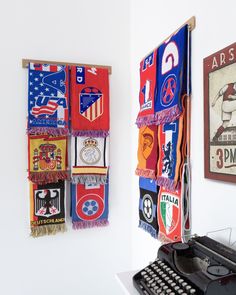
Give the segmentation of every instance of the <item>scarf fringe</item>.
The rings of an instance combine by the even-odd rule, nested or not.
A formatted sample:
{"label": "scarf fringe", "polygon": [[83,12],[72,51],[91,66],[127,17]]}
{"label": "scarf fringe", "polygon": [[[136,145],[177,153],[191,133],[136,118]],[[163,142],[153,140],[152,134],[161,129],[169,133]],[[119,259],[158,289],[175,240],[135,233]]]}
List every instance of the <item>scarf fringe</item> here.
{"label": "scarf fringe", "polygon": [[90,228],[95,227],[99,227],[108,226],[109,224],[108,220],[106,219],[100,219],[102,220],[88,221],[73,221],[73,228],[74,230]]}
{"label": "scarf fringe", "polygon": [[77,183],[84,184],[106,184],[107,182],[107,175],[81,175],[77,176],[72,176],[72,182],[75,184],[79,184]]}
{"label": "scarf fringe", "polygon": [[31,236],[35,238],[38,237],[48,235],[54,235],[59,232],[64,232],[68,229],[66,229],[66,224],[64,223],[60,224],[54,224],[38,226],[31,226]]}
{"label": "scarf fringe", "polygon": [[149,233],[152,237],[156,239],[157,237],[157,233],[156,231],[152,226],[141,220],[139,220],[139,228],[141,228],[145,231]]}
{"label": "scarf fringe", "polygon": [[67,171],[52,171],[50,172],[30,172],[28,179],[34,183],[40,184],[53,183],[57,182],[60,180],[70,180],[70,173]]}
{"label": "scarf fringe", "polygon": [[165,177],[160,177],[162,176],[158,177],[157,176],[156,183],[157,185],[162,186],[171,191],[175,191],[175,190],[179,189],[180,185],[180,183]]}
{"label": "scarf fringe", "polygon": [[54,136],[65,136],[69,135],[69,130],[66,128],[62,128],[44,127],[32,127],[27,129],[27,134],[32,135],[42,135],[46,134]]}
{"label": "scarf fringe", "polygon": [[154,179],[156,178],[156,174],[154,170],[148,169],[144,169],[136,168],[135,173],[136,175],[147,178]]}
{"label": "scarf fringe", "polygon": [[137,118],[136,120],[136,124],[138,128],[145,126],[154,125],[156,120],[156,118],[154,114],[149,114],[151,115],[142,116]]}
{"label": "scarf fringe", "polygon": [[73,136],[91,137],[100,137],[104,138],[108,136],[109,135],[109,131],[97,130],[73,130],[72,133]]}

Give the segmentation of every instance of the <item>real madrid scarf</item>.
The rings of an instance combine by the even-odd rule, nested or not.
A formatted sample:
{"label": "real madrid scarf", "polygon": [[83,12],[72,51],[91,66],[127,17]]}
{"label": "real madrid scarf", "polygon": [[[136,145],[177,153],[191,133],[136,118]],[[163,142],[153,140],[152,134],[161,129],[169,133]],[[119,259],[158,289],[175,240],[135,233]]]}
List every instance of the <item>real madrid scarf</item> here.
{"label": "real madrid scarf", "polygon": [[145,126],[140,128],[139,131],[139,135],[138,156],[138,165],[136,169],[136,174],[143,177],[155,179],[156,178],[157,162],[158,155],[157,140],[157,132],[158,126],[154,125],[149,125],[151,126]]}
{"label": "real madrid scarf", "polygon": [[104,68],[95,68],[72,66],[71,69],[71,114],[72,134],[75,136],[85,136],[106,137],[109,132],[109,77],[108,70]]}
{"label": "real madrid scarf", "polygon": [[28,90],[28,134],[39,134],[62,135],[68,134],[69,127],[68,124],[69,102],[68,98],[69,94],[68,92],[69,74],[68,67],[66,66],[46,64],[42,65],[41,64],[29,63]]}
{"label": "real madrid scarf", "polygon": [[104,184],[107,182],[108,166],[108,155],[109,141],[109,137],[72,137],[72,181],[75,183],[79,183],[86,184],[84,183],[100,184]]}
{"label": "real madrid scarf", "polygon": [[158,200],[158,193],[160,188],[156,184],[154,180],[146,178],[140,177],[139,180],[140,193],[139,208],[139,227],[143,229],[149,233],[152,237],[157,238],[158,230],[157,214]]}
{"label": "real madrid scarf", "polygon": [[35,237],[54,234],[58,232],[63,232],[66,230],[65,219],[65,207],[64,203],[65,193],[65,185],[64,181],[58,181],[60,182],[41,185],[30,183],[30,213],[31,235]]}
{"label": "real madrid scarf", "polygon": [[35,183],[42,184],[57,182],[58,180],[69,179],[69,174],[67,164],[67,137],[52,137],[48,135],[28,135],[28,170],[29,174],[28,179]]}
{"label": "real madrid scarf", "polygon": [[104,185],[96,185],[92,184],[88,185],[80,184],[72,184],[71,190],[72,210],[72,217],[73,229],[80,229],[100,226],[104,226],[108,225],[108,184]]}

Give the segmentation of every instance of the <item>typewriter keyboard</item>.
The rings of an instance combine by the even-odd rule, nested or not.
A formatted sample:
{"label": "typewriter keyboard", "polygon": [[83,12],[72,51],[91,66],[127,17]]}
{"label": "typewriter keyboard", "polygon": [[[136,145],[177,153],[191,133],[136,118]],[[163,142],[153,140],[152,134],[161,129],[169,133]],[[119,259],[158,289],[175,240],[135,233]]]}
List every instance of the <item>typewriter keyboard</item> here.
{"label": "typewriter keyboard", "polygon": [[141,276],[139,282],[139,286],[143,294],[148,295],[152,294],[167,295],[179,295],[177,294],[186,295],[192,294],[197,295],[197,290],[187,282],[174,271],[166,264],[158,259],[140,272]]}

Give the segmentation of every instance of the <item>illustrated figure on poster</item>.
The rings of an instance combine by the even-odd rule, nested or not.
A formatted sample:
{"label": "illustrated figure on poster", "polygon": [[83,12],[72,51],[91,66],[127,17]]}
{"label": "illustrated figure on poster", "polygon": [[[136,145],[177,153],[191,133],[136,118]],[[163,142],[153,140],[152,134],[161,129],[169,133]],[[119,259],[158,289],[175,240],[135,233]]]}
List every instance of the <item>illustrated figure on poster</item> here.
{"label": "illustrated figure on poster", "polygon": [[212,107],[214,107],[218,99],[223,95],[223,99],[221,107],[221,115],[222,125],[217,129],[216,133],[213,138],[213,142],[217,142],[220,136],[228,126],[232,117],[232,112],[236,111],[236,82],[232,83],[230,83],[221,88],[215,97],[212,103]]}

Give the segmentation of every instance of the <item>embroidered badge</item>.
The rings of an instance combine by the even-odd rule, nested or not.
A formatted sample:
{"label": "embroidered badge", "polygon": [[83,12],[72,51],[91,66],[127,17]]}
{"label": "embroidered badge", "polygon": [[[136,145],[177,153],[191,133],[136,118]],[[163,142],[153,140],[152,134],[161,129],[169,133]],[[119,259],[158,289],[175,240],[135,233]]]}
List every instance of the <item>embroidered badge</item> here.
{"label": "embroidered badge", "polygon": [[99,162],[101,158],[101,153],[98,147],[98,143],[96,139],[92,138],[86,138],[83,143],[84,147],[81,149],[80,154],[80,158],[82,161],[83,162],[88,165],[93,165]]}

